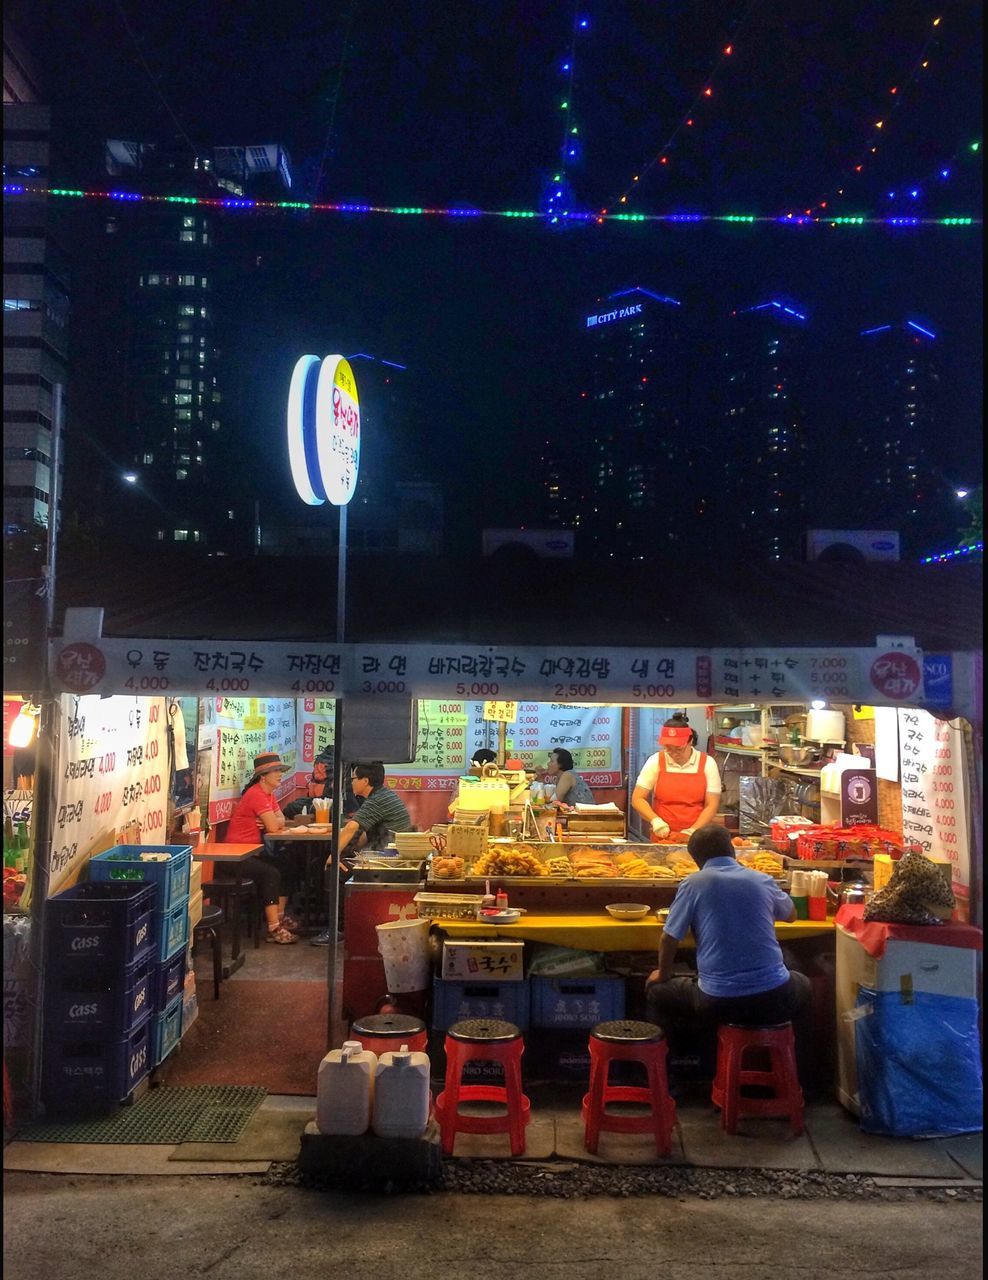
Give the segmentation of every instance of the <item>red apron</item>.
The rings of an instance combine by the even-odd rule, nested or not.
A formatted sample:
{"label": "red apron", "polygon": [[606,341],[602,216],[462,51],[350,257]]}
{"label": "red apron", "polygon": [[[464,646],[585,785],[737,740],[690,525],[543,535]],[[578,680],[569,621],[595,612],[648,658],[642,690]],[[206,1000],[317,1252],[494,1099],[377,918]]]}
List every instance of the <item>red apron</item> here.
{"label": "red apron", "polygon": [[668,824],[671,831],[681,831],[693,826],[699,817],[705,805],[707,785],[705,769],[707,756],[700,752],[698,770],[694,773],[671,772],[666,770],[665,752],[659,752],[658,772],[651,803],[654,812]]}

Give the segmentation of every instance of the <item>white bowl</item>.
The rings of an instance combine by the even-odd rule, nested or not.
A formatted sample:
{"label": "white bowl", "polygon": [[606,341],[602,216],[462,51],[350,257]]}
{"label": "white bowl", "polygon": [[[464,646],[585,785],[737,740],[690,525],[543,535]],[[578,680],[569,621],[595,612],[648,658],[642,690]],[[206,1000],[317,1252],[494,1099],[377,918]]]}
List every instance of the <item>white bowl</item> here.
{"label": "white bowl", "polygon": [[651,909],[648,905],[632,903],[607,904],[605,908],[612,917],[619,919],[640,919],[647,915]]}

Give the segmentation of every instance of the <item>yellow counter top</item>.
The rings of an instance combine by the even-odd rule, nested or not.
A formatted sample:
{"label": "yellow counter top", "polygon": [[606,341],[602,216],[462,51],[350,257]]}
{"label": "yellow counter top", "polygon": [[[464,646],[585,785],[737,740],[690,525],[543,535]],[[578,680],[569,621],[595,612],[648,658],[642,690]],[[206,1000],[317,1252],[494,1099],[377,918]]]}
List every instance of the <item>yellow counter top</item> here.
{"label": "yellow counter top", "polygon": [[[601,952],[624,951],[657,952],[663,928],[653,913],[640,920],[624,921],[615,919],[602,910],[590,913],[526,913],[514,924],[494,924],[468,920],[436,919],[433,923],[452,938],[512,938],[550,943],[562,946]],[[780,943],[806,938],[834,934],[834,920],[822,921],[799,920],[789,923],[776,923],[775,930]],[[695,946],[690,935],[680,945],[686,949]]]}

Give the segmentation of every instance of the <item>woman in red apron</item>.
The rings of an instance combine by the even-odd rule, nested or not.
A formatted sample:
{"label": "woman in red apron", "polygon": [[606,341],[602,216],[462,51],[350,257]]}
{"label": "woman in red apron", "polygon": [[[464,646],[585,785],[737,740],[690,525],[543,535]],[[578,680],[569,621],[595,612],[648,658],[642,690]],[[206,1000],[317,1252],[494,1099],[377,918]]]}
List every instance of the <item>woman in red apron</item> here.
{"label": "woman in red apron", "polygon": [[662,727],[659,739],[660,751],[648,759],[640,774],[633,794],[632,807],[649,824],[653,842],[668,836],[671,831],[689,834],[713,820],[720,803],[720,782],[716,767],[706,754],[695,750],[696,735],[683,715],[676,715]]}

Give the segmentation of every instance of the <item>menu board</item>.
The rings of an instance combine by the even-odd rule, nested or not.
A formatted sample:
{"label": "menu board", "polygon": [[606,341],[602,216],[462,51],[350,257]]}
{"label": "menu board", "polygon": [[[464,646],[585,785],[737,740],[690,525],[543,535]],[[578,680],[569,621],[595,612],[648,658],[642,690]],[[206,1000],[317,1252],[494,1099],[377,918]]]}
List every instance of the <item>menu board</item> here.
{"label": "menu board", "polygon": [[[515,719],[506,724],[506,746],[509,757],[520,759],[527,769],[543,769],[551,749],[564,746],[573,756],[575,769],[584,775],[591,786],[613,787],[621,784],[621,711],[619,707],[528,702],[518,702]],[[497,749],[498,723],[484,719],[484,701],[420,700],[418,704],[418,733],[414,760],[409,764],[386,766],[389,780],[404,788],[427,790],[450,790],[452,783],[449,775],[464,773],[475,751],[480,748]]]}
{"label": "menu board", "polygon": [[286,775],[276,795],[281,798],[294,790],[296,762],[296,711],[294,699],[236,698],[219,697],[202,701],[202,718],[212,749],[212,772],[209,806],[209,822],[214,824],[230,817],[251,774],[255,756],[269,751],[279,753],[286,766]]}
{"label": "menu board", "polygon": [[904,838],[920,846],[926,855],[951,862],[953,887],[959,901],[967,902],[970,883],[970,849],[968,815],[967,777],[963,732],[951,722],[937,719],[925,710],[898,711],[903,829]]}
{"label": "menu board", "polygon": [[315,759],[324,749],[333,747],[335,742],[335,699],[308,697],[300,700],[298,707],[299,767],[306,773],[310,772]]}
{"label": "menu board", "polygon": [[82,867],[93,853],[105,851],[126,836],[129,843],[163,843],[165,834],[169,791],[166,706],[163,697],[110,696],[61,696],[58,708],[58,771],[50,859],[49,897],[74,884]]}

